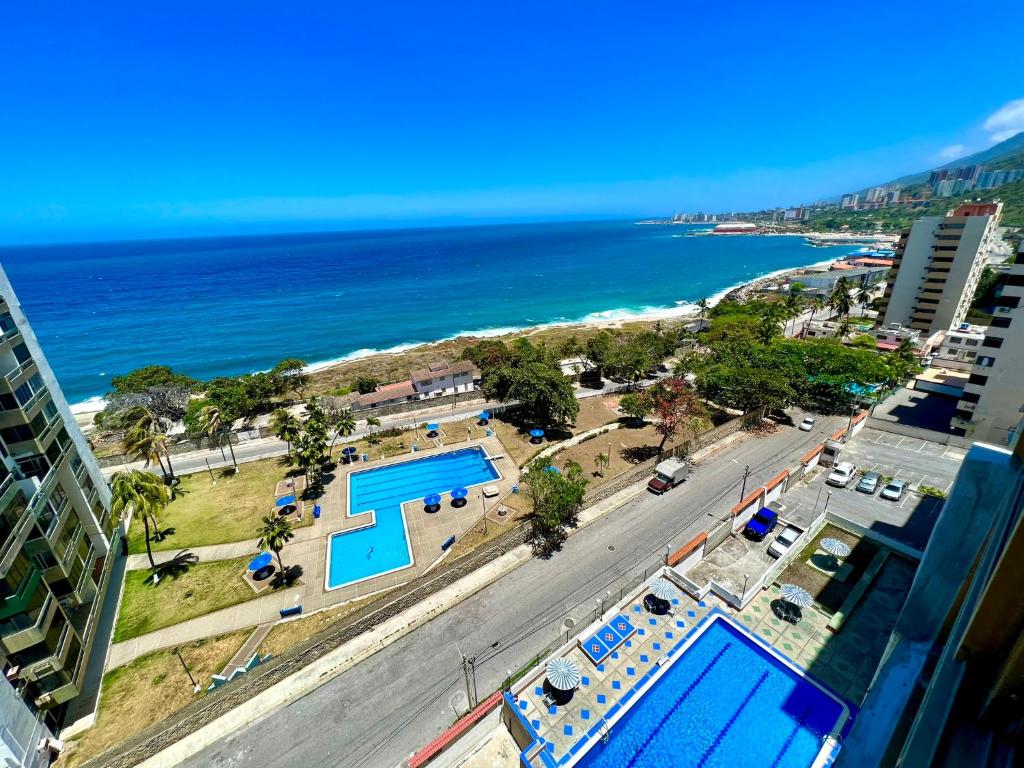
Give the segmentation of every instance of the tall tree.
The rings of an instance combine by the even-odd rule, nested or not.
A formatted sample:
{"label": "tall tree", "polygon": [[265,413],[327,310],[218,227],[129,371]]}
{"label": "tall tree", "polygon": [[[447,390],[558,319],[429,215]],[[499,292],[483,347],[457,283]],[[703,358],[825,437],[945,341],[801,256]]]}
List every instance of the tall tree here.
{"label": "tall tree", "polygon": [[279,408],[271,415],[270,425],[275,435],[280,439],[286,442],[289,460],[291,460],[292,449],[292,445],[298,437],[301,431],[301,424],[297,417],[284,408]]}
{"label": "tall tree", "polygon": [[650,397],[655,418],[655,430],[662,436],[658,449],[660,453],[667,441],[683,431],[694,434],[708,427],[709,421],[706,409],[694,392],[682,380],[672,378],[663,380],[645,392]]}
{"label": "tall tree", "polygon": [[221,410],[216,404],[210,404],[201,408],[198,414],[198,421],[202,432],[212,439],[215,435],[219,440],[226,438],[235,472],[237,473],[238,467],[231,440],[230,423],[224,423]]}
{"label": "tall tree", "polygon": [[258,547],[262,549],[269,549],[275,553],[280,571],[283,579],[285,571],[280,553],[284,547],[295,536],[292,521],[287,517],[276,515],[269,515],[262,518],[262,523],[257,529],[256,533],[259,538]]}
{"label": "tall tree", "polygon": [[699,310],[699,317],[702,321],[707,315],[707,313],[710,307],[710,303],[708,297],[703,297],[697,301],[697,306]]}
{"label": "tall tree", "polygon": [[162,481],[151,473],[136,469],[116,472],[111,479],[111,502],[113,514],[123,521],[132,512],[142,518],[145,531],[145,545],[151,568],[157,569],[152,553],[150,539],[150,520],[156,521],[156,513],[162,513],[170,501],[170,490]]}
{"label": "tall tree", "polygon": [[300,399],[304,399],[304,392],[310,382],[310,378],[306,370],[307,365],[305,361],[295,358],[288,358],[278,363],[270,372],[271,376],[275,378],[277,387],[281,395],[285,394],[290,391],[294,391]]}
{"label": "tall tree", "polygon": [[836,283],[830,295],[828,302],[829,307],[835,311],[842,318],[848,318],[853,304],[853,300],[849,283],[845,277],[841,277]]}

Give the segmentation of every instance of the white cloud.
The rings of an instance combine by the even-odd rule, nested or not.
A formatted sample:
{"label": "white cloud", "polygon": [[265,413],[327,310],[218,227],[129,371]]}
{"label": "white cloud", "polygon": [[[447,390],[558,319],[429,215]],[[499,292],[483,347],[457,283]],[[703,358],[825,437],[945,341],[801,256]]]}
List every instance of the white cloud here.
{"label": "white cloud", "polygon": [[968,153],[967,147],[961,143],[944,147],[938,154],[939,159],[946,161],[951,161],[962,157]]}
{"label": "white cloud", "polygon": [[986,119],[983,125],[984,129],[989,132],[991,141],[997,143],[1005,140],[1024,130],[1024,99],[1018,99],[1006,103]]}

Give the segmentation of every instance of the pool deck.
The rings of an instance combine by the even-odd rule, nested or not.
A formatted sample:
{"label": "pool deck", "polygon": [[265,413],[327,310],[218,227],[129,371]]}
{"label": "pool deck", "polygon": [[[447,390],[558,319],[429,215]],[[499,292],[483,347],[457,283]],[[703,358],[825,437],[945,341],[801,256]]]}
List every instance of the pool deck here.
{"label": "pool deck", "polygon": [[[304,569],[303,579],[308,584],[302,599],[305,612],[365,597],[403,584],[419,576],[442,555],[441,544],[452,535],[459,537],[476,526],[481,525],[484,512],[496,507],[519,481],[519,472],[514,462],[507,458],[501,442],[494,436],[470,441],[453,442],[438,448],[432,448],[373,462],[338,466],[320,501],[323,511],[321,519],[315,524],[316,536],[295,549],[292,556],[300,558]],[[502,476],[489,484],[498,486],[499,496],[483,500],[481,487],[471,487],[467,505],[457,509],[452,507],[449,494],[442,495],[441,509],[435,514],[425,513],[420,499],[402,505],[413,556],[413,564],[405,568],[334,589],[325,589],[328,548],[332,534],[366,526],[366,514],[348,516],[348,476],[352,473],[405,462],[474,446],[482,446]]]}
{"label": "pool deck", "polygon": [[[529,677],[514,688],[516,699],[514,706],[538,737],[538,745],[545,754],[534,759],[532,765],[564,765],[585,749],[589,740],[600,735],[604,720],[611,720],[623,707],[632,703],[638,692],[660,668],[657,662],[686,637],[714,609],[727,614],[732,612],[714,599],[696,601],[682,593],[673,605],[673,615],[656,616],[647,612],[642,605],[646,590],[641,590],[622,607],[606,612],[602,624],[607,623],[619,614],[626,616],[638,630],[598,665],[594,665],[578,646],[564,655],[576,662],[582,673],[581,684],[565,706],[543,706],[545,670],[542,665]],[[599,625],[579,634],[588,637]]]}

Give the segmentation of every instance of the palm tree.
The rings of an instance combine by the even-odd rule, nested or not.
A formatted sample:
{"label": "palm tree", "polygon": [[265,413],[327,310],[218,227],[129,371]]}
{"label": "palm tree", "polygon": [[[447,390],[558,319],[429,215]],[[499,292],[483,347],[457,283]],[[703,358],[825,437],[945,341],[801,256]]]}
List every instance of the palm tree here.
{"label": "palm tree", "polygon": [[375,427],[380,427],[381,423],[380,419],[374,416],[368,416],[365,420],[366,428]]}
{"label": "palm tree", "polygon": [[605,453],[598,453],[594,458],[594,462],[597,468],[597,473],[603,477],[604,475],[604,470],[610,465],[610,459]]}
{"label": "palm tree", "polygon": [[262,518],[262,524],[256,531],[259,538],[258,545],[261,549],[269,549],[275,553],[282,577],[285,571],[280,553],[283,548],[295,535],[292,523],[289,518],[276,515],[269,515]]}
{"label": "palm tree", "polygon": [[762,321],[759,330],[759,334],[762,342],[767,344],[780,333],[780,325],[788,317],[785,309],[781,304],[773,303],[766,307],[762,316]]}
{"label": "palm tree", "polygon": [[156,513],[162,512],[170,501],[170,492],[166,484],[150,472],[135,469],[115,472],[111,479],[112,512],[122,521],[133,512],[141,517],[145,528],[145,541],[148,559],[152,568],[157,569],[153,558],[150,541],[150,519],[157,529]]}
{"label": "palm tree", "polygon": [[334,431],[334,436],[330,445],[330,451],[333,447],[339,436],[350,436],[355,432],[356,422],[351,410],[346,409],[336,413],[331,420],[331,425]]}
{"label": "palm tree", "polygon": [[706,316],[707,312],[710,307],[710,303],[708,298],[704,297],[698,300],[696,304],[699,310],[699,317],[702,321]]}
{"label": "palm tree", "polygon": [[312,487],[315,471],[323,462],[324,451],[326,446],[322,438],[318,434],[304,433],[295,441],[295,458],[299,467],[304,473],[307,485]]}
{"label": "palm tree", "polygon": [[235,472],[237,473],[238,467],[230,437],[230,425],[224,422],[220,408],[212,403],[201,408],[198,413],[198,420],[202,433],[211,438],[216,435],[222,438],[226,436]]}
{"label": "palm tree", "polygon": [[810,319],[813,320],[815,314],[826,306],[825,300],[820,297],[817,297],[812,300],[811,305],[811,315]]}
{"label": "palm tree", "polygon": [[275,435],[280,439],[285,441],[287,445],[289,461],[291,458],[292,445],[300,435],[301,425],[297,417],[296,417],[284,408],[279,408],[272,413],[270,425]]}
{"label": "palm tree", "polygon": [[146,466],[156,463],[160,466],[161,472],[165,479],[169,477],[168,472],[163,463],[161,451],[166,449],[166,436],[159,433],[154,433],[139,427],[132,427],[126,434],[121,444],[124,452],[139,460],[144,461]]}
{"label": "palm tree", "polygon": [[841,277],[837,282],[830,295],[828,303],[830,307],[838,313],[839,317],[848,319],[853,303],[850,287],[845,277]]}
{"label": "palm tree", "polygon": [[799,316],[803,310],[804,301],[796,294],[790,294],[785,299],[783,304],[786,314],[787,327],[788,325],[788,320],[794,320],[794,332],[795,330],[795,321]]}
{"label": "palm tree", "polygon": [[[159,463],[165,479],[173,479],[174,473],[171,462],[166,431],[169,421],[154,414],[144,406],[138,405],[125,410],[120,416],[122,423],[131,424],[121,444],[126,452],[150,464],[155,460]],[[166,471],[160,454],[166,458],[167,466]]]}

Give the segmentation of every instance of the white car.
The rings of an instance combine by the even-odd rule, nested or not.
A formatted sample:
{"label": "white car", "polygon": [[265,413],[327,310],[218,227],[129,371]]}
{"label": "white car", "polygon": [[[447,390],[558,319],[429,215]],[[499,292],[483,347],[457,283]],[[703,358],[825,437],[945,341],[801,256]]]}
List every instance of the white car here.
{"label": "white car", "polygon": [[810,432],[815,424],[815,418],[808,416],[803,418],[798,427],[800,431]]}
{"label": "white car", "polygon": [[845,488],[855,474],[856,469],[855,465],[850,462],[840,462],[833,466],[832,471],[826,480],[827,484],[838,487]]}
{"label": "white car", "polygon": [[774,541],[769,546],[767,550],[768,555],[775,558],[781,558],[793,545],[802,532],[800,529],[792,525],[787,525],[778,535]]}

